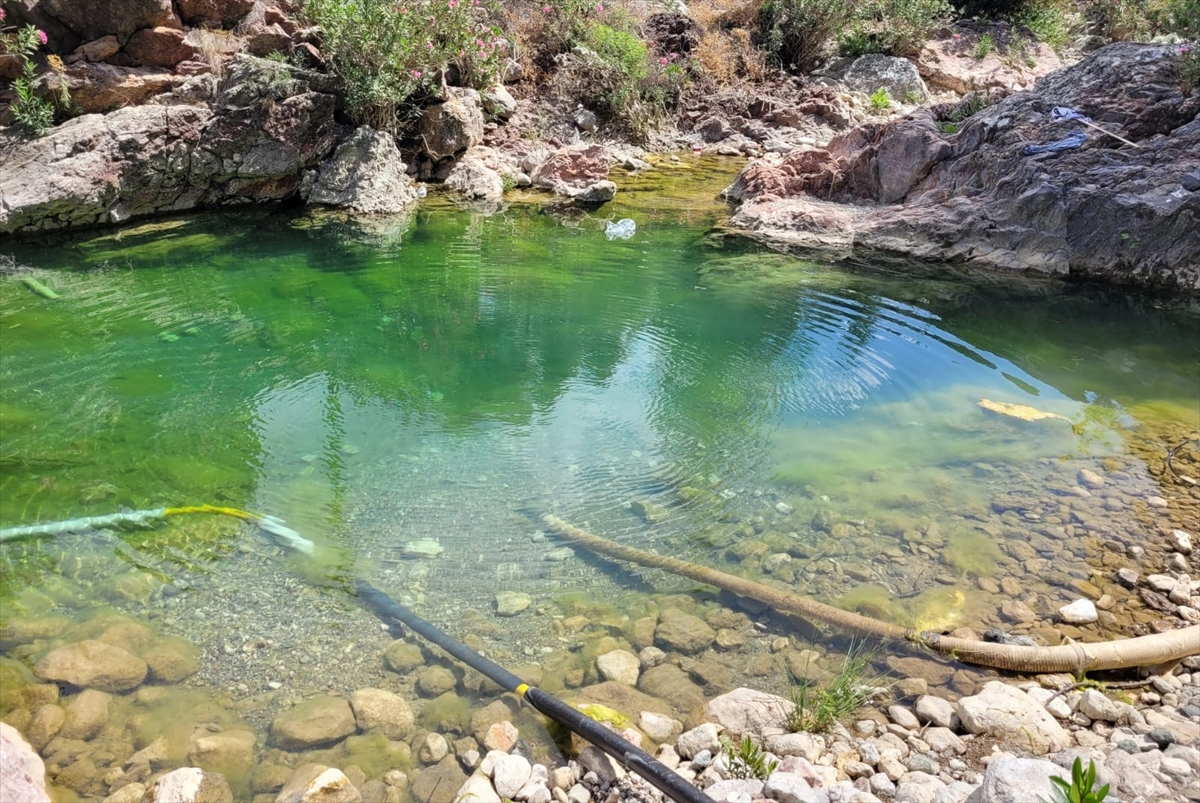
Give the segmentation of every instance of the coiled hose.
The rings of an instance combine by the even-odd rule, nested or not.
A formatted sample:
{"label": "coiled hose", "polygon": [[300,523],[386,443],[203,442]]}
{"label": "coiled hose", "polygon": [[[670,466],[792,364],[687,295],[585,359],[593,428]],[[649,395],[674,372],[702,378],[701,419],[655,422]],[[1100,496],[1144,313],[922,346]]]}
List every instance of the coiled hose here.
{"label": "coiled hose", "polygon": [[548,512],[541,517],[543,524],[562,539],[598,554],[652,568],[662,569],[763,603],[778,611],[791,613],[860,634],[886,640],[901,640],[918,643],[961,662],[1028,674],[1068,672],[1078,676],[1088,671],[1171,664],[1189,656],[1200,654],[1200,625],[1135,638],[1095,643],[1077,643],[1055,646],[1022,646],[961,639],[894,625],[827,605],[786,591],[685,561],[622,545],[587,532]]}

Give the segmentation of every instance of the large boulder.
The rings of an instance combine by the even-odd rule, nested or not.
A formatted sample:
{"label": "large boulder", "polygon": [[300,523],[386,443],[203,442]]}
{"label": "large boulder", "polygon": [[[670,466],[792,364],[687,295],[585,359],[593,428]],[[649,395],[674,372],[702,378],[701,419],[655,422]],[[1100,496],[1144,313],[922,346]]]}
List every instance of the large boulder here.
{"label": "large boulder", "polygon": [[737,742],[746,736],[752,737],[757,744],[766,744],[770,739],[788,733],[787,718],[795,704],[782,697],[742,687],[717,697],[706,703],[699,715],[702,720],[719,724],[733,741]]}
{"label": "large boulder", "polygon": [[484,121],[480,95],[474,89],[450,88],[447,99],[443,102],[429,106],[424,110],[418,126],[418,132],[424,142],[425,152],[435,161],[451,156],[481,143],[484,135]]}
{"label": "large boulder", "polygon": [[22,803],[51,803],[46,788],[45,767],[42,760],[16,729],[4,722],[0,722],[0,800],[22,801]]}
{"label": "large boulder", "polygon": [[471,148],[457,161],[444,181],[445,186],[471,200],[499,201],[504,195],[504,179],[500,172],[501,167],[495,151],[485,146],[477,146]]}
{"label": "large boulder", "polygon": [[1003,741],[1017,748],[1039,754],[1054,753],[1071,745],[1070,734],[1062,728],[1051,714],[1039,703],[1019,689],[999,681],[988,682],[979,694],[962,698],[959,702],[959,715],[964,727],[971,733],[984,734]]}
{"label": "large boulder", "polygon": [[1049,779],[1056,777],[1071,781],[1070,773],[1047,760],[1001,756],[994,759],[988,766],[981,784],[968,799],[969,803],[1022,803],[1033,800],[1055,800],[1058,796],[1056,787]]}
{"label": "large boulder", "polygon": [[906,59],[878,54],[867,54],[855,60],[840,79],[848,89],[870,95],[881,89],[895,102],[914,104],[926,101],[930,94],[915,64]]}
{"label": "large boulder", "polygon": [[47,230],[116,222],[166,211],[182,211],[203,206],[280,200],[296,195],[304,174],[330,153],[342,130],[333,119],[336,102],[327,77],[261,59],[241,57],[232,63],[213,105],[151,105],[123,108],[104,116],[88,115],[72,119],[37,139],[0,139],[0,161],[6,168],[0,175],[0,233],[24,230]]}
{"label": "large boulder", "polygon": [[[1174,74],[1169,46],[1120,43],[1101,48],[1082,62],[1039,79],[1033,91],[1015,93],[957,123],[948,123],[937,106],[891,123],[862,126],[833,139],[827,147],[757,161],[745,168],[726,194],[742,202],[730,224],[776,244],[828,247],[843,252],[861,248],[935,260],[953,260],[973,266],[1089,277],[1124,283],[1200,289],[1200,94],[1184,95]],[[1072,107],[1135,144],[1136,148],[1091,129],[1082,148],[1055,153],[1025,154],[1026,145],[1058,141],[1080,124],[1050,118],[1054,106]]]}
{"label": "large boulder", "polygon": [[147,664],[141,659],[117,647],[95,640],[85,640],[52,650],[35,665],[34,672],[39,678],[69,683],[78,686],[110,692],[126,691],[135,687],[143,681],[147,673]]}
{"label": "large boulder", "polygon": [[343,207],[362,213],[394,213],[402,211],[418,200],[417,191],[413,180],[408,176],[400,152],[391,136],[363,125],[338,146],[333,156],[320,166],[316,179],[308,194],[309,203]]}
{"label": "large boulder", "polygon": [[120,41],[126,42],[135,31],[145,28],[165,27],[178,28],[182,25],[171,0],[127,0],[117,3],[106,0],[40,0],[40,8],[69,29],[84,41],[95,39],[111,34],[116,35]]}

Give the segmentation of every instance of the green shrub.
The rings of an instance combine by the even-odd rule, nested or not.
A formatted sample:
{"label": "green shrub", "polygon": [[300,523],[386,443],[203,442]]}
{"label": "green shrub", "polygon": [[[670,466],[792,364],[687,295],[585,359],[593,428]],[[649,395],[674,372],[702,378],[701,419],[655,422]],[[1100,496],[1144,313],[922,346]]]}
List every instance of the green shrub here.
{"label": "green shrub", "polygon": [[870,99],[870,103],[873,111],[880,112],[887,110],[890,105],[890,98],[886,90],[881,87],[871,94]]}
{"label": "green shrub", "polygon": [[849,3],[842,0],[765,0],[759,11],[759,35],[764,48],[780,67],[797,72],[806,72],[815,67],[823,54],[826,43],[853,20],[854,14]]}
{"label": "green shrub", "polygon": [[480,0],[306,0],[299,11],[306,20],[320,27],[324,51],[333,69],[344,84],[349,111],[356,121],[396,134],[421,97],[431,92],[442,71],[456,72],[459,84],[483,88],[495,82],[500,64],[508,54],[508,43],[491,23],[492,9]]}
{"label": "green shrub", "polygon": [[1026,28],[1035,35],[1038,40],[1047,44],[1057,52],[1062,52],[1071,40],[1071,27],[1067,18],[1068,10],[1063,0],[1032,0],[1025,4],[1021,11],[1012,17],[1013,21]]}
{"label": "green shrub", "polygon": [[994,40],[991,34],[983,34],[975,46],[973,54],[975,58],[981,60],[985,58],[994,50],[995,44]]}
{"label": "green shrub", "polygon": [[1194,44],[1178,46],[1175,57],[1181,87],[1185,93],[1190,95],[1200,89],[1200,46]]}
{"label": "green shrub", "polygon": [[951,20],[952,8],[946,0],[878,0],[878,2],[857,4],[850,30],[839,38],[839,51],[845,55],[861,55],[867,53],[881,53],[897,56],[916,56],[934,31]]}

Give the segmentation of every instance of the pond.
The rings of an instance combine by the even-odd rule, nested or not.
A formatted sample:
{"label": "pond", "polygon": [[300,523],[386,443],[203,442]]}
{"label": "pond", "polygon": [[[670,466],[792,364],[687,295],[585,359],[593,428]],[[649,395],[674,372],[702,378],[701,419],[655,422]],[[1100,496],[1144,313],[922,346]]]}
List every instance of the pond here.
{"label": "pond", "polygon": [[[713,626],[696,648],[666,643],[672,680],[641,686],[684,719],[698,698],[745,684],[778,691],[800,659],[833,662],[846,644],[661,572],[637,570],[565,548],[537,522],[544,511],[616,541],[685,558],[909,627],[1095,640],[1153,630],[1157,616],[1111,580],[1116,567],[1163,570],[1170,529],[1196,526],[1200,496],[1171,475],[1164,456],[1200,426],[1200,313],[1195,304],[1070,284],[881,263],[837,266],[781,255],[713,229],[725,212],[713,199],[735,165],[665,162],[598,212],[569,214],[525,203],[488,215],[433,200],[409,221],[365,222],[278,209],[173,219],[7,247],[62,297],[49,302],[12,277],[0,278],[0,528],[135,510],[210,504],[277,516],[317,546],[311,557],[289,553],[237,518],[209,514],[175,515],[149,528],[79,532],[0,545],[0,713],[24,731],[36,727],[37,701],[70,704],[75,688],[34,694],[29,669],[54,648],[96,637],[148,659],[151,676],[107,700],[107,722],[82,738],[41,742],[62,794],[97,801],[130,779],[129,756],[164,737],[163,769],[193,762],[225,771],[237,795],[271,798],[299,762],[359,767],[368,782],[398,768],[415,777],[426,732],[442,732],[461,754],[494,690],[432,650],[408,659],[346,589],[361,576],[495,659],[567,698],[598,681],[595,656],[620,647],[636,653],[654,640],[654,616],[678,608]],[[367,688],[394,690],[412,705],[417,722],[393,739],[363,734],[285,750],[269,727],[279,713],[308,698]],[[944,693],[970,693],[979,671],[923,662]],[[1059,624],[1053,612],[1079,597],[1103,600],[1096,624]],[[202,736],[251,731],[254,745],[206,754]],[[626,216],[638,222],[632,239],[607,241],[605,223]],[[995,411],[1003,402],[1055,415],[1033,422]],[[497,593],[515,592],[516,615],[498,616]],[[1174,468],[1196,474],[1194,449],[1182,449]]]}

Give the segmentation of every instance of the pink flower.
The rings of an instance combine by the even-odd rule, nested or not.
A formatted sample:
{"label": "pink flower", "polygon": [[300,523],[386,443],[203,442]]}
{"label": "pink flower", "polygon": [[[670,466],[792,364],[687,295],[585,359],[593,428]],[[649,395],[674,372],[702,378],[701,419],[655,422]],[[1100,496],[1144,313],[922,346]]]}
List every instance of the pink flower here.
{"label": "pink flower", "polygon": [[407,7],[401,7],[399,12],[403,15],[408,13],[408,11]]}
{"label": "pink flower", "polygon": [[542,11],[543,9],[543,13],[548,14],[552,13],[551,12],[551,7],[548,5],[544,5]]}
{"label": "pink flower", "polygon": [[48,40],[47,34],[42,30],[38,29],[36,33],[38,38],[42,45],[47,44]]}
{"label": "pink flower", "polygon": [[604,11],[604,7],[602,3],[598,3],[596,9],[597,13],[603,13]]}
{"label": "pink flower", "polygon": [[432,50],[433,46],[432,42],[428,41],[427,40],[426,45],[427,50]]}
{"label": "pink flower", "polygon": [[420,79],[423,73],[419,70],[413,70],[412,72],[412,76],[416,79]]}
{"label": "pink flower", "polygon": [[3,9],[4,8],[0,8],[0,21],[3,21],[5,18],[5,13]]}
{"label": "pink flower", "polygon": [[458,6],[458,0],[449,0],[448,5],[448,7],[452,9]]}
{"label": "pink flower", "polygon": [[665,65],[668,63],[668,59],[665,57],[660,57],[660,64]]}

